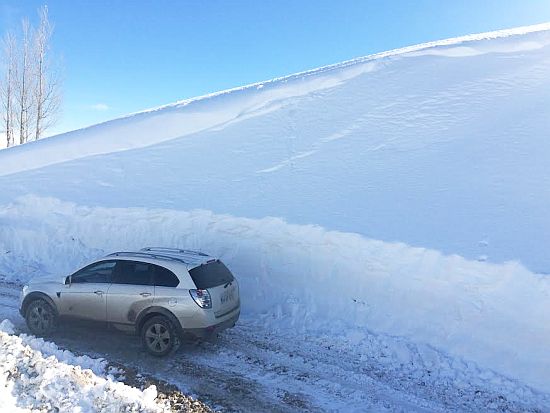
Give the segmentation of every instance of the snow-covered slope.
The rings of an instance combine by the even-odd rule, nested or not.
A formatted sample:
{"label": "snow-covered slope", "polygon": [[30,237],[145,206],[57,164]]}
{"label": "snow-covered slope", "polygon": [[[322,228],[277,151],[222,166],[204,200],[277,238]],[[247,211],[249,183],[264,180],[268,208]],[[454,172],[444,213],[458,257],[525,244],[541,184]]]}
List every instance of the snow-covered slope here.
{"label": "snow-covered slope", "polygon": [[369,57],[323,69],[176,104],[35,143],[0,152],[1,202],[29,192],[87,204],[113,206],[148,206],[183,209],[204,208],[217,212],[250,217],[279,216],[300,224],[319,224],[328,228],[359,233],[386,241],[397,241],[496,262],[519,260],[536,272],[550,272],[550,257],[545,250],[550,241],[550,220],[547,215],[550,145],[547,138],[550,127],[550,34],[548,25],[420,46]]}
{"label": "snow-covered slope", "polygon": [[[361,330],[402,337],[502,374],[549,393],[550,279],[535,272],[550,272],[550,219],[546,209],[550,199],[550,140],[550,24],[434,43],[376,55],[293,76],[175,104],[27,145],[0,151],[0,252],[0,273],[22,280],[37,272],[66,272],[84,260],[109,250],[157,244],[199,248],[221,255],[243,280],[243,317],[260,320],[265,328],[296,328],[320,334],[341,334],[341,326],[347,327],[349,342],[361,343]],[[397,360],[407,350],[396,350]]]}

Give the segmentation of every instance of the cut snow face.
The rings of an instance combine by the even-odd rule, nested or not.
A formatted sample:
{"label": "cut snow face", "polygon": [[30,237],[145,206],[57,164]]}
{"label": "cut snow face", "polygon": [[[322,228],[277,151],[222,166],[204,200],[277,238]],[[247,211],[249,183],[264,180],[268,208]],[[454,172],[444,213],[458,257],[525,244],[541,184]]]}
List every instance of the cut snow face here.
{"label": "cut snow face", "polygon": [[189,210],[197,208],[252,218],[276,216],[298,224],[317,224],[329,229],[362,234],[370,238],[405,243],[492,262],[518,260],[535,272],[550,272],[550,224],[547,211],[550,198],[546,183],[550,180],[548,131],[550,124],[550,25],[527,28],[432,43],[372,56],[313,71],[175,104],[27,145],[0,151],[0,202],[9,202],[19,195],[33,193],[88,205],[119,207],[141,206]]}
{"label": "cut snow face", "polygon": [[[0,323],[0,405],[2,410],[16,413],[36,411],[86,412],[166,412],[171,411],[168,403],[156,402],[157,392],[154,385],[142,391],[111,379],[96,375],[107,365],[104,361],[92,359],[88,357],[77,357],[66,351],[59,350],[55,345],[33,337],[24,335],[20,337],[13,334],[13,327],[9,321],[5,320]],[[78,361],[78,365],[70,364]]]}
{"label": "cut snow face", "polygon": [[127,209],[91,208],[43,198],[28,197],[0,209],[0,274],[10,274],[21,281],[38,274],[67,275],[89,260],[113,251],[137,249],[145,245],[168,245],[204,251],[221,258],[229,267],[239,281],[242,301],[242,316],[266,330],[338,337],[351,343],[360,341],[367,331],[405,337],[412,342],[425,344],[452,356],[461,358],[550,393],[550,323],[546,322],[550,313],[550,278],[534,274],[517,264],[497,265],[466,260],[458,256],[445,256],[436,251],[371,240],[355,234],[327,231],[319,227],[290,225],[279,219],[271,218],[256,220],[214,214],[208,211],[183,212],[137,208]]}

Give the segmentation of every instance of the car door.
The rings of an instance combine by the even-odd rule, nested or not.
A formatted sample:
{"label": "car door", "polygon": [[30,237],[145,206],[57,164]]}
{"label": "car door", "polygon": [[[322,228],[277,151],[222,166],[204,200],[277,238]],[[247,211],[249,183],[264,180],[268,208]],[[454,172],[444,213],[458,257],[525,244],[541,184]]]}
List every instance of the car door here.
{"label": "car door", "polygon": [[153,274],[153,264],[139,261],[127,260],[118,260],[113,282],[107,295],[107,318],[108,322],[118,324],[133,324],[138,314],[144,309],[151,306],[154,297]]}
{"label": "car door", "polygon": [[106,260],[91,264],[71,275],[69,284],[59,294],[59,305],[61,315],[97,321],[106,321],[106,295],[111,283],[116,263],[116,260]]}

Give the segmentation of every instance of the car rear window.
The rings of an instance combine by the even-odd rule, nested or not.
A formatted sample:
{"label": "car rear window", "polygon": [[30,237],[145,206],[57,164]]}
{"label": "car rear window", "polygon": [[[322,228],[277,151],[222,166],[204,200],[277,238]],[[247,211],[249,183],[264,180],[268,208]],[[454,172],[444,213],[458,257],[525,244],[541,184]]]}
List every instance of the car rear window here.
{"label": "car rear window", "polygon": [[189,272],[195,284],[198,289],[208,289],[231,282],[235,279],[232,274],[226,266],[220,260],[216,260],[201,265],[190,270]]}

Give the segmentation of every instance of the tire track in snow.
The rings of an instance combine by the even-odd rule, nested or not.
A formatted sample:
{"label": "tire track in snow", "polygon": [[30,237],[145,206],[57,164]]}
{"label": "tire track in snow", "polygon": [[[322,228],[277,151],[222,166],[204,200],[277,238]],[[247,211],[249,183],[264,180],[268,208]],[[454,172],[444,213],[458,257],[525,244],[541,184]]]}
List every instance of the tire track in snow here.
{"label": "tire track in snow", "polygon": [[[175,385],[184,393],[192,395],[223,411],[262,411],[279,412],[302,411],[360,411],[366,409],[378,411],[437,412],[457,411],[464,412],[490,411],[509,412],[534,412],[543,411],[508,400],[504,395],[492,393],[481,388],[456,386],[451,379],[446,382],[430,376],[430,371],[426,368],[413,371],[396,371],[394,366],[384,364],[379,354],[364,354],[333,347],[330,343],[319,340],[304,341],[300,338],[278,337],[245,320],[234,329],[228,331],[217,340],[197,343],[184,343],[176,353],[162,360],[149,356],[142,350],[138,338],[118,333],[114,340],[110,331],[77,326],[59,331],[53,338],[58,345],[74,352],[108,359]],[[0,318],[9,317],[25,332],[26,328],[17,311],[20,284],[0,282]],[[373,336],[375,347],[384,345]]]}

